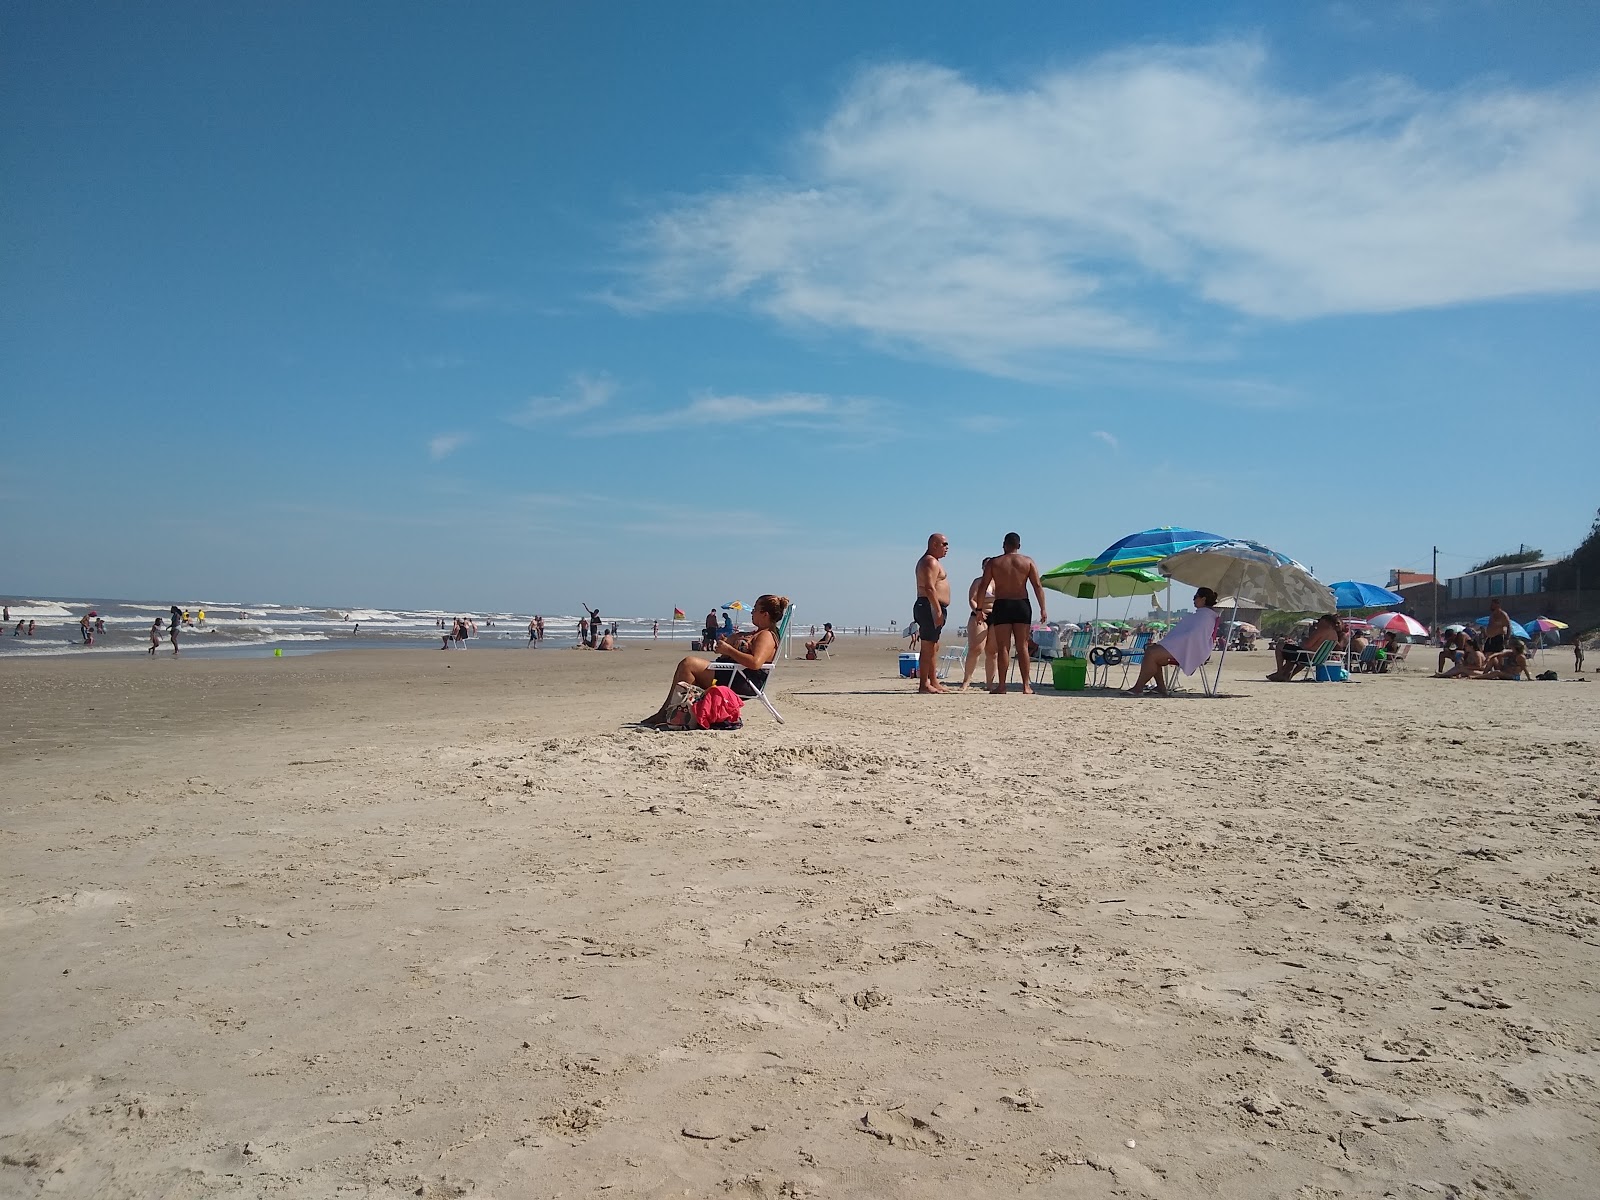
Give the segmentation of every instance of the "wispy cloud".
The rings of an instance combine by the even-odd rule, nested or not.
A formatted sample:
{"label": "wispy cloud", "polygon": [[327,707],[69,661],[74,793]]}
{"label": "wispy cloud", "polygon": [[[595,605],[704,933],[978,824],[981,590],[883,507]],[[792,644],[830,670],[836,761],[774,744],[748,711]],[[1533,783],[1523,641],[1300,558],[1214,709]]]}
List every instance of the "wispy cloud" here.
{"label": "wispy cloud", "polygon": [[810,393],[787,393],[765,398],[733,394],[706,393],[679,407],[651,413],[636,413],[593,426],[586,431],[594,435],[651,432],[679,428],[749,426],[760,425],[823,431],[838,431],[848,428],[863,429],[876,408],[871,401],[859,398],[840,398]]}
{"label": "wispy cloud", "polygon": [[1102,442],[1113,450],[1119,449],[1119,442],[1116,436],[1109,432],[1101,430],[1096,430],[1090,436]]}
{"label": "wispy cloud", "polygon": [[513,424],[534,427],[555,418],[570,417],[603,408],[611,402],[618,390],[617,384],[608,375],[580,373],[572,377],[568,387],[561,394],[530,397],[515,411],[506,415],[505,419]]}
{"label": "wispy cloud", "polygon": [[471,435],[463,432],[440,433],[429,439],[427,447],[430,458],[437,461],[449,456],[471,441]]}
{"label": "wispy cloud", "polygon": [[800,140],[788,176],[745,180],[658,212],[639,232],[638,257],[625,303],[639,307],[742,304],[787,324],[838,330],[1002,373],[1016,373],[1087,351],[1120,355],[1172,354],[1240,314],[1269,321],[1374,313],[1600,288],[1600,85],[1532,89],[1489,86],[1434,93],[1393,78],[1359,79],[1317,96],[1282,89],[1260,45],[1244,41],[1190,50],[1146,48],[1047,73],[1016,87],[983,86],[951,70],[913,62],[866,69],[823,123]]}

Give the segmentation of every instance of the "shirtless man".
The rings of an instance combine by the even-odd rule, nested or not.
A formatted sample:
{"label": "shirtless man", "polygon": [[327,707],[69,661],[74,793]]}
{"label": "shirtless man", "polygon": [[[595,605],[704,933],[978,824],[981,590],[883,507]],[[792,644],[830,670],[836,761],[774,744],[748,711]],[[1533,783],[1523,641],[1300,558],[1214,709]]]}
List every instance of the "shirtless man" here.
{"label": "shirtless man", "polygon": [[1490,610],[1483,649],[1486,655],[1494,655],[1507,649],[1511,626],[1509,615],[1504,611],[1499,598],[1490,598]]}
{"label": "shirtless man", "polygon": [[1036,565],[1032,559],[1020,553],[1020,535],[1012,531],[1004,536],[1002,555],[988,560],[981,582],[984,588],[993,585],[994,600],[989,619],[989,646],[995,655],[996,675],[990,694],[1006,695],[1009,664],[1008,641],[1014,645],[1025,694],[1033,694],[1028,653],[1033,614],[1027,598],[1027,589],[1031,586],[1039,604],[1039,621],[1047,622],[1046,600]]}
{"label": "shirtless man", "polygon": [[918,693],[937,694],[950,691],[937,678],[938,643],[948,613],[951,595],[948,575],[940,560],[948,554],[949,540],[941,533],[930,534],[924,555],[918,560],[915,571],[917,594],[912,615],[920,638],[918,650]]}
{"label": "shirtless man", "polygon": [[[968,690],[980,654],[984,662],[986,690],[994,687],[995,654],[988,644],[988,618],[994,603],[994,594],[992,584],[985,588],[984,577],[982,573],[969,586],[968,600],[971,613],[967,628],[968,646],[961,690]],[[983,565],[986,572],[991,559],[985,558]]]}

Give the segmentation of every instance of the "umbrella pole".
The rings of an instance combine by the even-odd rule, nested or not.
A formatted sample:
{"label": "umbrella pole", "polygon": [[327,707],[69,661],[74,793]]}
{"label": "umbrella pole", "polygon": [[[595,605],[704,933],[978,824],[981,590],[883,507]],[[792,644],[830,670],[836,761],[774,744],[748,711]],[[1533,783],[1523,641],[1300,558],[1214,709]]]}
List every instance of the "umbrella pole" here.
{"label": "umbrella pole", "polygon": [[[1237,595],[1236,593],[1229,622],[1229,627],[1223,631],[1223,639],[1224,645],[1215,671],[1214,682],[1209,694],[1214,697],[1219,693],[1221,675],[1227,652],[1233,625],[1235,624],[1238,610]],[[1202,683],[1204,683],[1204,669],[1202,665]]]}

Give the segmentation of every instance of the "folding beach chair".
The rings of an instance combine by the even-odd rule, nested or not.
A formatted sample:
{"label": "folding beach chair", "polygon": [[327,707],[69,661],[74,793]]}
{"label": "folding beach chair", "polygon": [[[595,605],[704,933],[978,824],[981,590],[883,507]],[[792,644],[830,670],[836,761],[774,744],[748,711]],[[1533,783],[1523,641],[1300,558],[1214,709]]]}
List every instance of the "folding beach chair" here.
{"label": "folding beach chair", "polygon": [[[1301,681],[1319,682],[1317,674],[1318,668],[1324,665],[1336,651],[1336,644],[1330,640],[1322,643],[1314,654],[1310,657],[1305,666],[1305,678]],[[1304,652],[1297,652],[1297,659],[1304,659]]]}
{"label": "folding beach chair", "polygon": [[[1118,689],[1125,689],[1128,683],[1129,675],[1133,668],[1142,665],[1145,651],[1152,639],[1152,634],[1147,632],[1137,634],[1130,649],[1122,652],[1121,660],[1125,669]],[[1102,668],[1108,676],[1110,667]]]}
{"label": "folding beach chair", "polygon": [[765,669],[767,676],[765,687],[757,682],[742,666],[734,663],[712,663],[711,668],[718,682],[730,687],[742,697],[758,699],[779,723],[784,723],[784,719],[768,697],[765,688],[771,686],[771,675],[775,671],[779,655],[785,644],[794,607],[791,602],[775,632],[777,653]]}

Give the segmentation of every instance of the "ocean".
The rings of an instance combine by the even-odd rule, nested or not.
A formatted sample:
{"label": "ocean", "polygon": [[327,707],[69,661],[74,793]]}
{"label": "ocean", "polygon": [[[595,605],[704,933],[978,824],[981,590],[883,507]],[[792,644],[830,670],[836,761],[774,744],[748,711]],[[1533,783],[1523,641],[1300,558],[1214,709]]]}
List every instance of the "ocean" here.
{"label": "ocean", "polygon": [[[505,612],[460,613],[429,609],[323,608],[226,600],[182,603],[196,622],[179,628],[182,655],[231,656],[294,655],[334,649],[375,648],[440,648],[440,619],[448,627],[457,615],[474,619],[478,631],[464,646],[469,650],[526,648],[530,615]],[[172,602],[62,597],[13,599],[9,604],[10,618],[0,633],[0,657],[88,654],[136,654],[148,650],[150,626],[157,616],[164,620],[160,653],[171,654],[165,624]],[[546,613],[544,649],[576,646],[579,616]],[[651,641],[653,618],[615,616],[602,612],[603,623],[617,622],[619,641]],[[78,620],[92,610],[105,622],[105,633],[96,635],[92,647],[82,644]],[[701,621],[677,622],[676,639],[686,642],[697,635]],[[662,641],[673,637],[672,621],[659,622]],[[36,624],[32,638],[25,634],[29,620]]]}

